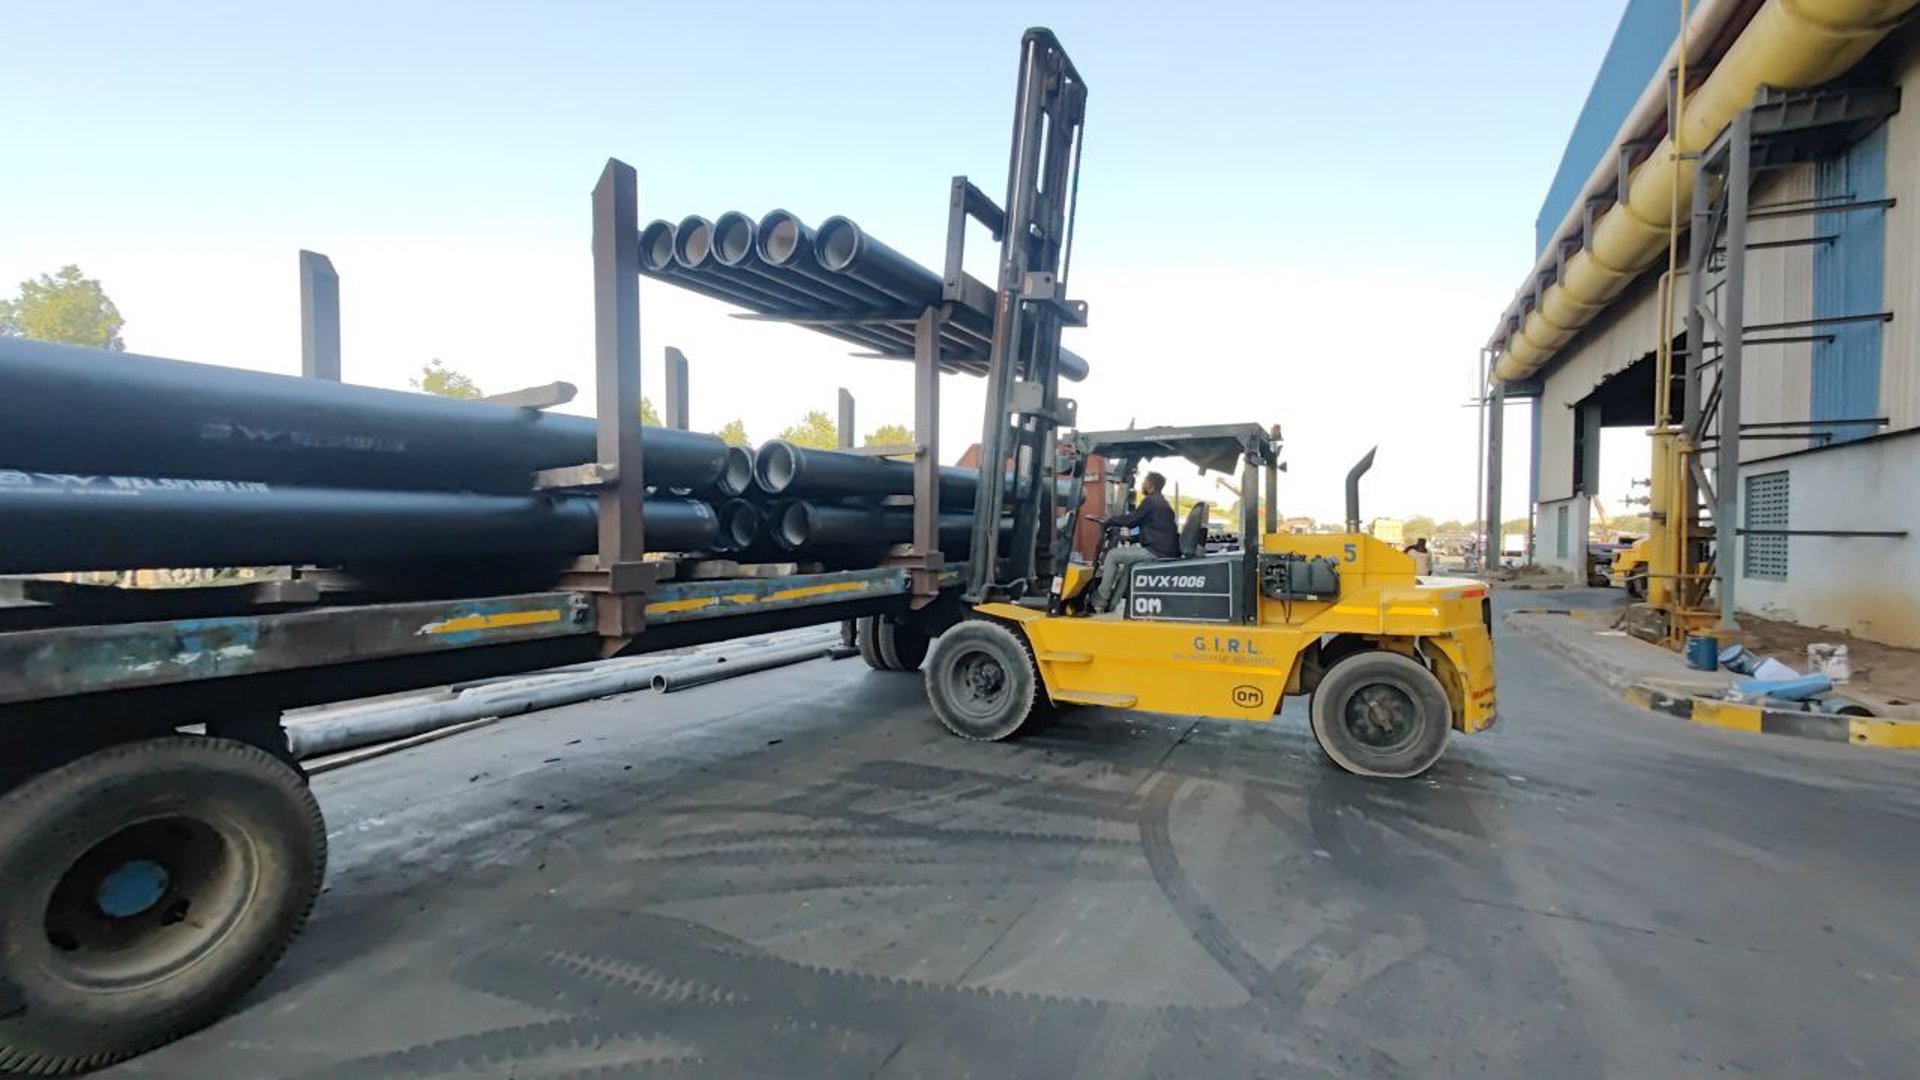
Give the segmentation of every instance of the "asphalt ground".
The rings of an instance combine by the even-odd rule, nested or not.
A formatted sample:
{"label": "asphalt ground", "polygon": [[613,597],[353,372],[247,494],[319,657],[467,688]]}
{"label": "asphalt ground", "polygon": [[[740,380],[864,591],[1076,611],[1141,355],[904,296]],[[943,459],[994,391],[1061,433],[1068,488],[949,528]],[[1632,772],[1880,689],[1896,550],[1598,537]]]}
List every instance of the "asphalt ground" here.
{"label": "asphalt ground", "polygon": [[[228,1019],[111,1072],[122,1077],[1145,1076],[1430,1077],[1909,1076],[1920,1057],[1920,782],[1920,757],[1698,728],[1635,710],[1540,648],[1511,634],[1498,637],[1501,726],[1455,743],[1428,776],[1407,783],[1358,780],[1324,765],[1295,707],[1269,726],[1079,708],[1011,744],[968,744],[937,729],[916,678],[826,660],[668,696],[640,693],[525,717],[316,777],[332,836],[330,885],[308,930],[275,973]],[[1556,593],[1554,604],[1606,605],[1611,596]],[[1525,592],[1499,594],[1503,609],[1542,603]]]}

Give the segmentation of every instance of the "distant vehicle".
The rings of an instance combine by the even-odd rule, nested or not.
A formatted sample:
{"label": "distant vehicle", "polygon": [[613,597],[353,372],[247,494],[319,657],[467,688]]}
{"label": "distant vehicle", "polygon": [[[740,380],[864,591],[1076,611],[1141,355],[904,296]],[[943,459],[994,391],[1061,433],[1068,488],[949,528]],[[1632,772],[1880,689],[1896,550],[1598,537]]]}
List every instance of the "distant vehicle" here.
{"label": "distant vehicle", "polygon": [[1611,584],[1622,587],[1635,599],[1644,600],[1647,594],[1647,583],[1650,543],[1650,538],[1643,537],[1616,551],[1609,566],[1609,580]]}

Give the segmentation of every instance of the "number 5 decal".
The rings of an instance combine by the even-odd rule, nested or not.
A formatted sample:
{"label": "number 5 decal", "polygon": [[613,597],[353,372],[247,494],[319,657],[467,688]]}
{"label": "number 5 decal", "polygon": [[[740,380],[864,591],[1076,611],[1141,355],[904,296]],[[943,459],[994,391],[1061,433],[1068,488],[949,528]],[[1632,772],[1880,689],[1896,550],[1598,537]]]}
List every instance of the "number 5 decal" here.
{"label": "number 5 decal", "polygon": [[1343,545],[1344,562],[1351,563],[1357,561],[1357,545],[1354,543],[1347,543]]}

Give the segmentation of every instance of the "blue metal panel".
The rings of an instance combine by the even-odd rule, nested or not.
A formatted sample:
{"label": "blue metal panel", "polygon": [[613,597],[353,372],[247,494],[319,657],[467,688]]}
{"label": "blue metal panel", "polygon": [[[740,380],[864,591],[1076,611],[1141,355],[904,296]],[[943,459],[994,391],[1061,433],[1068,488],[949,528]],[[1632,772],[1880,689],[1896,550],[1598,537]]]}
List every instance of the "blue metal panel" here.
{"label": "blue metal panel", "polygon": [[1677,4],[1672,0],[1629,0],[1585,103],[1575,123],[1560,163],[1536,219],[1536,255],[1545,249],[1554,230],[1579,196],[1580,189],[1603,154],[1611,152],[1611,141],[1647,83],[1657,71],[1678,31]]}
{"label": "blue metal panel", "polygon": [[[1885,210],[1868,210],[1815,215],[1815,233],[1836,238],[1815,248],[1813,260],[1813,314],[1816,319],[1876,313],[1884,310]],[[1817,421],[1870,417],[1878,414],[1883,327],[1878,321],[1820,327],[1817,332],[1832,337],[1813,344],[1810,420]],[[1816,163],[1816,195],[1821,198],[1868,200],[1885,197],[1886,131],[1884,125],[1840,155]],[[1831,426],[1835,443],[1864,437],[1878,430],[1874,424],[1843,424]]]}

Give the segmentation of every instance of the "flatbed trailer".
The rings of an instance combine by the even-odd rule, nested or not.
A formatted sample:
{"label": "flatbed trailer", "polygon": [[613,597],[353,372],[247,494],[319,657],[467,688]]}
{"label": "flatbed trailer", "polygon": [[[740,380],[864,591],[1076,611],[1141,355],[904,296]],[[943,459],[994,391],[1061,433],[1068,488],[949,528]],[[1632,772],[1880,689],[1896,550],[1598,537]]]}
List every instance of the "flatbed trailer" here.
{"label": "flatbed trailer", "polygon": [[[211,1023],[267,973],[303,927],[325,877],[327,830],[281,721],[289,709],[695,645],[805,625],[858,622],[858,652],[876,670],[918,670],[935,635],[962,620],[983,589],[1040,603],[1067,541],[1056,537],[1055,433],[1074,424],[1075,403],[1058,395],[1058,379],[1087,369],[1059,347],[1062,327],[1085,325],[1087,306],[1064,293],[1086,88],[1051,32],[1033,28],[1023,38],[1006,206],[958,175],[944,194],[948,228],[943,272],[927,271],[835,218],[847,272],[889,303],[815,316],[786,303],[751,313],[871,345],[876,356],[912,366],[913,443],[883,453],[911,457],[911,492],[887,495],[886,506],[911,506],[911,537],[846,570],[825,559],[732,575],[710,563],[695,569],[647,545],[646,439],[633,404],[641,400],[639,278],[644,274],[729,300],[770,294],[646,261],[635,170],[610,159],[594,189],[595,460],[535,470],[530,491],[592,496],[597,551],[526,585],[463,576],[459,536],[449,535],[444,561],[418,582],[317,572],[248,586],[149,591],[31,582],[28,605],[0,608],[0,1074],[81,1072],[132,1056]],[[939,385],[948,372],[987,378],[982,443],[1009,483],[978,483],[966,554],[942,552]],[[338,379],[338,282],[325,258],[302,253],[304,374]],[[1003,265],[997,290],[964,271],[966,234],[976,226],[993,237]],[[346,433],[297,433],[337,451],[378,444]],[[820,267],[804,261],[786,280],[815,295]],[[542,391],[526,391],[510,404],[538,409]],[[677,389],[669,360],[669,419]]]}
{"label": "flatbed trailer", "polygon": [[529,476],[532,490],[586,492],[596,499],[598,551],[551,575],[548,588],[511,591],[494,579],[463,581],[457,536],[449,539],[447,567],[415,587],[297,568],[292,579],[157,591],[8,578],[16,603],[0,605],[0,976],[0,1073],[61,1074],[96,1068],[160,1045],[215,1020],[271,968],[302,928],[325,879],[327,831],[282,722],[287,710],[830,623],[861,627],[858,651],[875,669],[917,669],[932,635],[958,615],[962,570],[939,553],[938,375],[955,369],[940,335],[946,303],[917,313],[913,361],[918,432],[912,508],[915,535],[866,569],[827,569],[805,560],[730,568],[725,560],[646,555],[645,437],[626,405],[639,399],[638,216],[634,170],[610,160],[593,194],[598,460]]}

